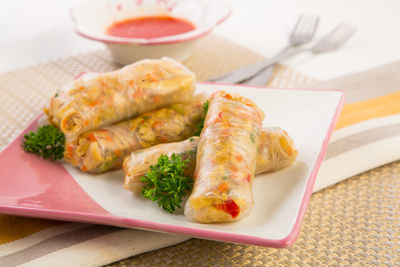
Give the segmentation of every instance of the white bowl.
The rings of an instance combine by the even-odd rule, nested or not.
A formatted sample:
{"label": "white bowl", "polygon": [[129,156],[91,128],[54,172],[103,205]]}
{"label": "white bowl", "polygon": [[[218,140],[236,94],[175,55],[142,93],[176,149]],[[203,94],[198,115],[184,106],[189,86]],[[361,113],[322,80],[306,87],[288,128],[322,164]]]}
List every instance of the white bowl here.
{"label": "white bowl", "polygon": [[[221,0],[85,0],[75,4],[71,9],[71,16],[77,33],[86,38],[103,42],[110,50],[116,62],[126,65],[141,59],[148,58],[159,58],[166,56],[182,61],[188,58],[196,41],[211,32],[214,27],[229,17],[231,10],[230,6]],[[136,17],[155,16],[167,16],[165,15],[187,20],[195,25],[195,29],[191,31],[180,34],[150,39],[118,37],[107,35],[106,30],[109,26],[116,22]]]}

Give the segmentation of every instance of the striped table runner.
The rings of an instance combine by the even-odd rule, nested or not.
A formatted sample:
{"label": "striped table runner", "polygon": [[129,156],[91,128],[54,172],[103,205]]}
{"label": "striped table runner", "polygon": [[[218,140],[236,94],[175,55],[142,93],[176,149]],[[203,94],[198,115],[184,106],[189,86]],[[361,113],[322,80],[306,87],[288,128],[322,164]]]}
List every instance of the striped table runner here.
{"label": "striped table runner", "polygon": [[320,169],[314,189],[315,191],[357,174],[393,161],[400,159],[400,62],[395,62],[365,72],[353,74],[328,81],[318,82],[306,86],[310,88],[340,89],[345,92],[345,103],[335,131],[332,135],[324,161]]}

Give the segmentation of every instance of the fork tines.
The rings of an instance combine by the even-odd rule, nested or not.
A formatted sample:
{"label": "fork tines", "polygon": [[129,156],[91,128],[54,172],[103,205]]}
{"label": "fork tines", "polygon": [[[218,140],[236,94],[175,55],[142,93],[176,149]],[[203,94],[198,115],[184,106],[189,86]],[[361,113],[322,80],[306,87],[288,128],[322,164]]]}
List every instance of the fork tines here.
{"label": "fork tines", "polygon": [[314,46],[312,50],[316,52],[321,52],[326,51],[333,50],[338,48],[348,40],[356,31],[356,27],[347,24],[341,23],[336,27],[320,41]]}

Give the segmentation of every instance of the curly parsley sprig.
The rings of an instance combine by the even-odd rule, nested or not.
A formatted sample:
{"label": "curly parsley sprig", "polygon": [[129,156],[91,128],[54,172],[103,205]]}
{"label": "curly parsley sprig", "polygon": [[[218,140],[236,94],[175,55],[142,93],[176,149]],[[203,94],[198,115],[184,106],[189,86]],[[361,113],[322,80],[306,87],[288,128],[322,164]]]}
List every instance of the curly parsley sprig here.
{"label": "curly parsley sprig", "polygon": [[164,154],[160,156],[156,165],[150,165],[150,171],[141,177],[141,181],[145,184],[141,192],[143,197],[158,203],[159,206],[170,213],[173,213],[177,207],[181,208],[180,204],[184,196],[189,192],[190,192],[193,186],[193,179],[185,176],[184,171],[188,160],[183,160],[180,156],[173,153],[170,158]]}
{"label": "curly parsley sprig", "polygon": [[200,122],[199,123],[197,126],[193,135],[196,136],[200,136],[202,130],[204,126],[204,122],[206,115],[208,111],[209,105],[209,100],[207,100],[203,105],[204,119]]}
{"label": "curly parsley sprig", "polygon": [[64,155],[64,151],[65,137],[63,133],[57,128],[51,125],[45,125],[38,128],[36,132],[30,132],[24,135],[25,140],[23,144],[24,150],[33,153],[37,154],[43,158],[53,160],[53,161],[62,159]]}

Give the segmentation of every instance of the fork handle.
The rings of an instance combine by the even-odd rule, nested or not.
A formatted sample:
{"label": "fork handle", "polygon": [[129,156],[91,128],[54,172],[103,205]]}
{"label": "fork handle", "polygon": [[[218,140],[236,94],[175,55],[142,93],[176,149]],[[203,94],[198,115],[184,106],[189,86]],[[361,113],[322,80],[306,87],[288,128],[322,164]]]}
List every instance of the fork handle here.
{"label": "fork handle", "polygon": [[241,82],[251,77],[252,77],[264,69],[270,66],[275,64],[281,60],[298,52],[296,51],[290,51],[288,46],[280,52],[275,56],[266,60],[250,65],[243,67],[233,71],[214,78],[209,80],[213,82],[232,84]]}
{"label": "fork handle", "polygon": [[259,86],[265,86],[269,81],[272,77],[274,72],[275,67],[275,63],[274,65],[269,66],[264,69],[263,70],[247,80],[244,81],[240,84]]}
{"label": "fork handle", "polygon": [[[273,71],[276,65],[276,63],[267,66],[260,71],[254,75],[241,82],[241,84],[259,86],[264,86],[269,82],[273,75]],[[293,50],[285,54],[285,57],[290,57],[298,53],[306,51],[310,51],[310,49],[308,48],[300,48],[302,49]]]}

